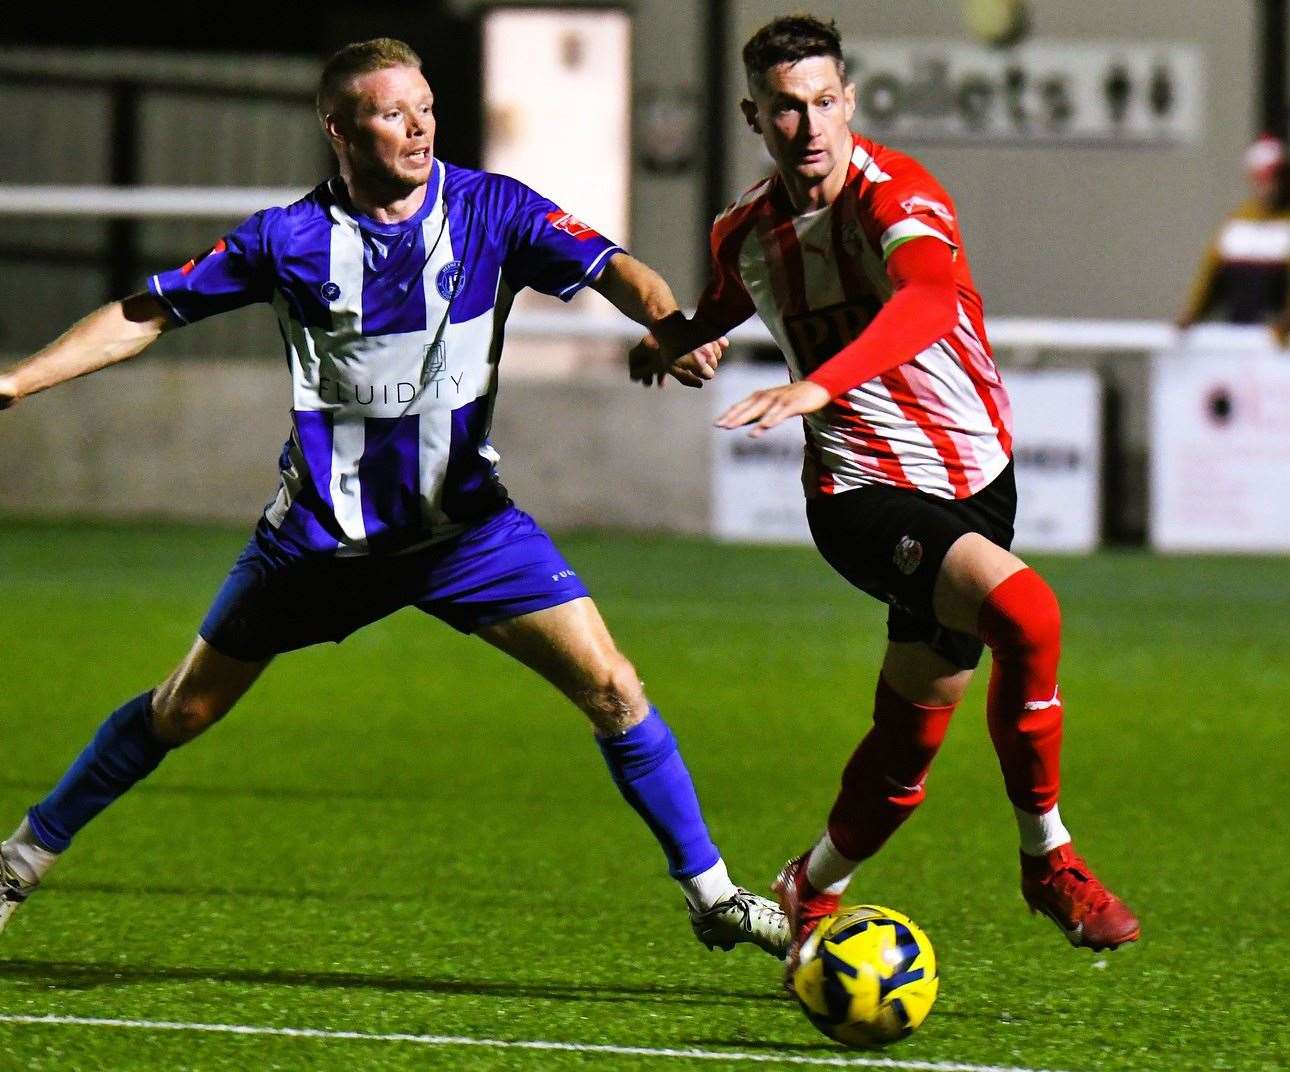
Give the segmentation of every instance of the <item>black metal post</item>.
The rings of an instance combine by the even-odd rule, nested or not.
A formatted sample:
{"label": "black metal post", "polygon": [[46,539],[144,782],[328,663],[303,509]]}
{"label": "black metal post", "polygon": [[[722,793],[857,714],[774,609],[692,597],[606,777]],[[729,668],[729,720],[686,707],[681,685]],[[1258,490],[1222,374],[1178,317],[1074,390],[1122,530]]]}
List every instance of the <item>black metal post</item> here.
{"label": "black metal post", "polygon": [[1259,7],[1259,30],[1258,51],[1259,55],[1260,131],[1284,139],[1288,135],[1287,109],[1287,9],[1286,0],[1261,0]]}
{"label": "black metal post", "polygon": [[707,236],[712,222],[725,207],[727,200],[727,157],[726,122],[729,110],[735,103],[730,92],[727,70],[730,62],[729,45],[730,0],[709,0],[702,6],[706,12],[703,40],[704,44],[705,72],[706,156],[701,256],[702,279],[707,277],[709,257]]}
{"label": "black metal post", "polygon": [[[121,82],[114,85],[112,95],[110,133],[110,183],[114,186],[132,186],[138,183],[140,89],[136,83]],[[108,225],[108,267],[107,300],[121,299],[139,289],[140,258],[137,221],[129,218],[112,218]]]}

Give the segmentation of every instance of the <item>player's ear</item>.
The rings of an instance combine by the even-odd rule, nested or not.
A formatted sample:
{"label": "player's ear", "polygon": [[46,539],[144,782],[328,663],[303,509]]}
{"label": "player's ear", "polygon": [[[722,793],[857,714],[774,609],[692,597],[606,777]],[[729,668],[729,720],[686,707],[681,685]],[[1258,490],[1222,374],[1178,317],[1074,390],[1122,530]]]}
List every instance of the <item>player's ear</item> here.
{"label": "player's ear", "polygon": [[340,116],[335,112],[330,112],[323,118],[323,125],[325,132],[329,139],[334,140],[345,140],[345,134]]}
{"label": "player's ear", "polygon": [[844,108],[846,121],[849,123],[853,117],[856,107],[856,88],[854,82],[847,82],[844,87]]}
{"label": "player's ear", "polygon": [[333,101],[333,107],[323,118],[323,125],[328,138],[334,142],[338,141],[347,142],[351,140],[355,131],[357,114],[357,101],[352,94],[338,94]]}
{"label": "player's ear", "polygon": [[759,134],[763,133],[758,119],[758,110],[755,102],[749,99],[743,99],[740,103],[741,111],[748,125],[755,133]]}

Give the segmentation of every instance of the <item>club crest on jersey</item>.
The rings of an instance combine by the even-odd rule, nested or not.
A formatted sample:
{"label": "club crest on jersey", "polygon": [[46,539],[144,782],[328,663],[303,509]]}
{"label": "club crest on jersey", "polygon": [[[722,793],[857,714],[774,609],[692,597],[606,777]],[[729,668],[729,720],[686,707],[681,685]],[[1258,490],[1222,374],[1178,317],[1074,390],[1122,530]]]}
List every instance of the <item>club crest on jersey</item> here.
{"label": "club crest on jersey", "polygon": [[940,218],[947,223],[953,223],[954,216],[945,205],[937,201],[919,195],[915,195],[901,202],[901,206],[907,213],[912,215],[921,211],[930,212]]}
{"label": "club crest on jersey", "polygon": [[546,219],[557,230],[564,232],[579,241],[584,241],[591,238],[599,237],[598,233],[588,225],[569,213],[557,210],[547,214]]}
{"label": "club crest on jersey", "polygon": [[329,302],[334,302],[341,296],[341,289],[339,285],[333,281],[326,281],[320,287],[320,293],[323,299]]}
{"label": "club crest on jersey", "polygon": [[225,240],[221,238],[214,245],[211,249],[185,263],[180,269],[181,274],[186,275],[190,273],[203,261],[209,256],[213,254],[218,254],[226,251],[227,247]]}
{"label": "club crest on jersey", "polygon": [[923,560],[923,549],[922,544],[906,534],[897,544],[893,554],[893,563],[900,572],[907,576],[912,575],[917,569]]}
{"label": "club crest on jersey", "polygon": [[460,292],[464,279],[464,266],[461,260],[453,260],[442,267],[436,277],[436,287],[441,297],[446,301],[450,300]]}

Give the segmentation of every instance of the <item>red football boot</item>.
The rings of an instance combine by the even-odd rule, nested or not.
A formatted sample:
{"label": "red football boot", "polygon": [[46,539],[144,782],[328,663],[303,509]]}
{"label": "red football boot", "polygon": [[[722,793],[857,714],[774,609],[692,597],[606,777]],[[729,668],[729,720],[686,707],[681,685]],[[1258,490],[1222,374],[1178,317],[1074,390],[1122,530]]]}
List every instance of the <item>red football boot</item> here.
{"label": "red football boot", "polygon": [[1096,950],[1111,949],[1140,937],[1140,923],[1126,904],[1105,888],[1068,842],[1039,858],[1021,852],[1021,885],[1022,895],[1032,912],[1044,914],[1054,922],[1073,946]]}
{"label": "red football boot", "polygon": [[837,895],[825,894],[813,889],[807,878],[807,853],[791,860],[785,864],[772,884],[771,888],[786,916],[791,939],[785,959],[785,985],[791,992],[793,976],[799,964],[802,945],[822,920],[838,910],[841,898]]}

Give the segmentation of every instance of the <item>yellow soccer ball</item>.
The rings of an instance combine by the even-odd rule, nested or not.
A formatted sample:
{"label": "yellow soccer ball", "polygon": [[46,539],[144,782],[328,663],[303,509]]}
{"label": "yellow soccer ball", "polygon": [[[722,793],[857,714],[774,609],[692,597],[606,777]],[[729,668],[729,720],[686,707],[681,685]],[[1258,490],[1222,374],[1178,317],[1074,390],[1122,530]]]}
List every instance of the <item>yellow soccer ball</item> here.
{"label": "yellow soccer ball", "polygon": [[891,909],[873,905],[842,906],[835,914],[822,920],[803,946],[800,963],[793,977],[793,991],[808,1019],[824,1034],[848,1046],[869,1048],[882,1046],[908,1036],[924,1022],[936,998],[939,982],[934,951],[925,933],[908,917]]}

